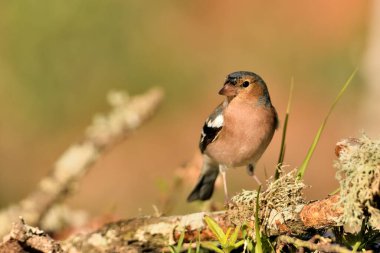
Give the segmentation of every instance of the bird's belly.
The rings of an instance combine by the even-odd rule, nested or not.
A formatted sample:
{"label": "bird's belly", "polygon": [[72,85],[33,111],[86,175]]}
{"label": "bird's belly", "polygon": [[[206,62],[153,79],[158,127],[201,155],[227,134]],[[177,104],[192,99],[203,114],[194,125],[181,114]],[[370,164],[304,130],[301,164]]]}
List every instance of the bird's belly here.
{"label": "bird's belly", "polygon": [[246,119],[233,125],[240,129],[231,129],[227,127],[223,128],[223,129],[215,142],[209,144],[205,153],[218,163],[231,167],[236,167],[249,164],[250,163],[255,164],[260,158],[269,144],[273,136],[274,132],[273,122],[254,118],[251,121]]}

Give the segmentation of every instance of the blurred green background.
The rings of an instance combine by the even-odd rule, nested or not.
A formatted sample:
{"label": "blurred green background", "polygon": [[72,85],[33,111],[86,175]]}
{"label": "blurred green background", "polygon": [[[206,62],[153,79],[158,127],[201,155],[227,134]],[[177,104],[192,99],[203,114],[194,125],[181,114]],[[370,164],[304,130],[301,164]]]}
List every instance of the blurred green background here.
{"label": "blurred green background", "polygon": [[[87,175],[75,196],[69,200],[71,206],[88,210],[96,214],[112,211],[125,217],[145,213],[152,213],[152,205],[158,203],[163,194],[161,184],[170,184],[175,169],[191,158],[196,150],[201,126],[208,115],[222,99],[217,93],[227,73],[238,70],[248,70],[256,72],[266,80],[274,103],[283,122],[291,76],[295,78],[295,91],[289,129],[286,163],[292,168],[300,164],[324,116],[341,86],[355,67],[361,63],[366,44],[370,3],[366,1],[247,1],[176,1],[172,0],[150,1],[95,0],[87,1],[26,0],[20,1],[2,0],[0,6],[0,204],[4,206],[19,200],[35,187],[39,179],[46,175],[64,149],[79,139],[95,113],[108,111],[105,99],[108,90],[123,89],[132,94],[140,93],[153,86],[162,86],[166,92],[166,101],[157,115],[128,139],[103,157]],[[305,179],[313,187],[306,192],[309,199],[323,197],[337,187],[334,177],[333,161],[335,144],[340,138],[357,135],[362,126],[358,119],[364,84],[359,76],[355,80],[329,121]],[[272,175],[276,163],[282,129],[280,128],[258,167],[258,177],[265,179],[263,167]],[[231,193],[257,186],[242,170],[230,170],[228,176]],[[184,201],[193,184],[192,180],[180,193],[175,213],[187,212],[197,207]],[[218,190],[214,198],[222,201],[222,190]]]}

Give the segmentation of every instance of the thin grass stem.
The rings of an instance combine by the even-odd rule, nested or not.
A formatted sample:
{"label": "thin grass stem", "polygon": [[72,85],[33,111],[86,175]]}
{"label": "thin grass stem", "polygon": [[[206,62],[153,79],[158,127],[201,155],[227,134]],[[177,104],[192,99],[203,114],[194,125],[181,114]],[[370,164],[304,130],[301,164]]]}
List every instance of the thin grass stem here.
{"label": "thin grass stem", "polygon": [[340,91],[336,97],[333,103],[323,121],[317,132],[316,136],[314,138],[312,145],[311,145],[303,162],[299,168],[298,167],[297,176],[298,179],[302,179],[305,173],[311,158],[319,141],[319,140],[324,129],[328,119],[333,110],[340,99],[353,79],[358,70],[358,68],[356,68],[344,84]]}
{"label": "thin grass stem", "polygon": [[277,180],[279,178],[280,174],[280,170],[284,160],[286,148],[286,136],[288,123],[290,112],[291,105],[293,93],[294,85],[294,78],[292,75],[291,79],[290,88],[287,106],[283,129],[279,157],[276,169],[275,176],[275,180]]}

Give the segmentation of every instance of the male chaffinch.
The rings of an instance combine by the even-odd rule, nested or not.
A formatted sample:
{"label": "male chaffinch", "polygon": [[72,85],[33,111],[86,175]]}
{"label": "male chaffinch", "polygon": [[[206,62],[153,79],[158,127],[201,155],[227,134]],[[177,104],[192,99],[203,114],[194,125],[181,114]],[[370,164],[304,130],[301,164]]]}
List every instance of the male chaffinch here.
{"label": "male chaffinch", "polygon": [[207,200],[211,198],[214,188],[214,184],[219,173],[222,175],[226,200],[228,199],[227,187],[225,173],[228,168],[242,166],[247,166],[247,170],[248,174],[257,178],[254,174],[254,166],[265,151],[271,140],[278,125],[278,120],[276,111],[271,102],[267,86],[261,77],[254,73],[245,71],[238,71],[228,75],[219,94],[226,96],[225,100],[221,103],[207,119],[204,124],[200,139],[199,147],[203,155],[203,163],[199,179],[195,187],[186,200],[189,202],[197,200]]}

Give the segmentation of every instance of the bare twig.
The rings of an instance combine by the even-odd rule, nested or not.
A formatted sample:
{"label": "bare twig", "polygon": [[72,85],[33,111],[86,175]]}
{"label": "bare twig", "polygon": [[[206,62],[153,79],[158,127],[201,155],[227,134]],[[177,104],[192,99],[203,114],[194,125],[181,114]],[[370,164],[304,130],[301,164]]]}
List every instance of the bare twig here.
{"label": "bare twig", "polygon": [[97,116],[86,131],[84,140],[68,148],[58,160],[48,176],[41,180],[36,190],[20,202],[5,209],[0,212],[0,237],[8,232],[12,222],[16,220],[18,216],[23,216],[28,223],[33,226],[38,225],[48,210],[55,204],[67,197],[73,190],[83,176],[103,152],[110,147],[116,142],[122,140],[125,135],[134,130],[153,115],[161,101],[163,97],[163,92],[156,88],[149,91],[142,95],[129,98],[126,94],[119,92],[110,93],[109,99],[112,109],[106,116]]}
{"label": "bare twig", "polygon": [[297,248],[307,248],[314,251],[316,250],[321,252],[342,253],[353,253],[357,251],[352,251],[338,245],[329,243],[314,243],[309,241],[305,241],[292,237],[285,235],[281,235],[276,239],[280,242],[287,244],[291,244],[295,246]]}
{"label": "bare twig", "polygon": [[59,244],[52,239],[46,234],[42,231],[37,228],[32,227],[25,224],[24,220],[20,217],[19,221],[15,222],[8,237],[4,243],[0,244],[0,253],[6,253],[30,252],[53,253],[62,253],[63,251]]}

